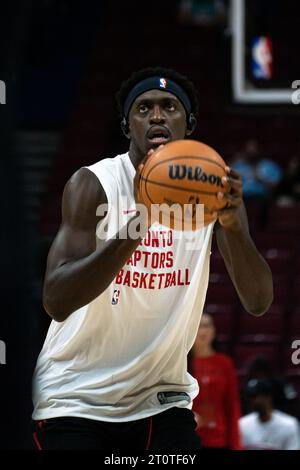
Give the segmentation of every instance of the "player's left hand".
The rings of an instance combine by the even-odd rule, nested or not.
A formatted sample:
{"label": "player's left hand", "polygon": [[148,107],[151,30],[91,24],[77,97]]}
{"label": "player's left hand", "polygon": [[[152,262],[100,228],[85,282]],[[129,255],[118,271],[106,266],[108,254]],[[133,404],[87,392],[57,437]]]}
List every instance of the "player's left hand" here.
{"label": "player's left hand", "polygon": [[225,169],[227,174],[221,181],[226,184],[226,177],[228,183],[230,187],[229,192],[225,193],[219,192],[217,196],[219,200],[223,200],[224,198],[227,203],[226,207],[216,212],[215,214],[219,223],[224,229],[233,230],[238,230],[241,226],[240,210],[239,210],[243,200],[242,197],[243,193],[242,188],[242,180],[240,174],[235,170],[227,166]]}

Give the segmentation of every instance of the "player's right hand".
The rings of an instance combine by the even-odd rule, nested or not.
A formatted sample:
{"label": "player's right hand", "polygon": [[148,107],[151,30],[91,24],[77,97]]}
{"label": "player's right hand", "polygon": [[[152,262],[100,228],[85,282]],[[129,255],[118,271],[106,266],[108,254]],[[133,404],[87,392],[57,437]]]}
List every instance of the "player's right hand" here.
{"label": "player's right hand", "polygon": [[147,154],[143,160],[139,165],[136,171],[136,174],[134,180],[134,195],[136,204],[141,203],[142,203],[141,198],[140,200],[139,189],[140,179],[142,171],[147,160],[156,150],[160,149],[165,146],[164,145],[160,145],[157,149],[150,149]]}
{"label": "player's right hand", "polygon": [[[143,170],[145,164],[147,160],[155,151],[154,149],[150,149],[145,157],[138,167],[136,173],[134,180],[134,196],[136,205],[139,204],[143,204],[142,200],[141,200],[139,191],[141,174]],[[148,213],[148,220],[146,224],[148,228],[152,225],[151,218],[151,214]],[[165,145],[160,145],[156,150],[160,149]]]}

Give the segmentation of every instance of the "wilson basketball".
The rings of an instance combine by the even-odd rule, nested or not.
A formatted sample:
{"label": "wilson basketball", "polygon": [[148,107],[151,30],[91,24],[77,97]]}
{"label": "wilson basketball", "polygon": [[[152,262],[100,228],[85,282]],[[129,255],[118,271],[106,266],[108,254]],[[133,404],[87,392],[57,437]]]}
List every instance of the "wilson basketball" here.
{"label": "wilson basketball", "polygon": [[[225,168],[226,164],[219,154],[209,146],[196,140],[177,140],[167,144],[162,148],[155,151],[147,160],[141,174],[139,190],[141,200],[147,208],[149,215],[152,207],[152,218],[172,228],[183,230],[194,230],[202,226],[206,226],[214,220],[212,213],[226,206],[226,201],[217,199],[217,192],[225,192],[229,191],[229,185],[222,182],[222,177],[226,175]],[[202,203],[204,210],[204,217],[200,221],[196,210]],[[160,205],[160,211],[153,205]],[[175,209],[170,212],[170,208]]]}

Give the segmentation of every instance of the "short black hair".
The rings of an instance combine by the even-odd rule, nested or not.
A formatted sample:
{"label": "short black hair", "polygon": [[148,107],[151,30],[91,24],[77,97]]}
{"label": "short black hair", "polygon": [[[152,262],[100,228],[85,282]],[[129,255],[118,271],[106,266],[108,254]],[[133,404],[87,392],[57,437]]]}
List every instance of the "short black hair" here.
{"label": "short black hair", "polygon": [[197,90],[195,86],[187,77],[172,69],[161,67],[148,67],[135,72],[126,80],[122,82],[121,86],[119,90],[116,95],[117,106],[121,117],[123,117],[123,110],[124,104],[129,93],[134,86],[141,81],[147,78],[155,76],[160,76],[165,77],[174,81],[184,89],[188,96],[191,102],[191,111],[196,118],[199,113],[199,95]]}
{"label": "short black hair", "polygon": [[256,396],[258,395],[271,396],[273,397],[274,390],[273,389],[273,384],[271,380],[272,379],[264,378],[262,379],[252,379],[247,382],[246,388],[246,392],[248,396]]}
{"label": "short black hair", "polygon": [[251,378],[256,378],[257,374],[261,374],[266,377],[269,377],[273,375],[272,365],[268,359],[266,357],[262,356],[258,356],[250,363],[249,367],[248,374]]}

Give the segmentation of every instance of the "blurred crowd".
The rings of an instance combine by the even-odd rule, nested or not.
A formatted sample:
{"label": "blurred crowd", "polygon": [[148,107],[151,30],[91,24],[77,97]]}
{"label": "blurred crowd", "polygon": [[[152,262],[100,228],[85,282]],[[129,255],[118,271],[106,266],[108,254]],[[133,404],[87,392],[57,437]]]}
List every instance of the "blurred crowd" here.
{"label": "blurred crowd", "polygon": [[198,381],[200,392],[193,402],[193,409],[197,426],[197,432],[201,439],[203,450],[300,450],[300,431],[298,418],[293,415],[293,407],[299,399],[297,392],[292,385],[286,382],[285,378],[274,373],[272,366],[268,360],[262,356],[256,357],[249,366],[246,376],[239,385],[238,372],[231,357],[225,353],[218,352],[216,340],[217,334],[213,316],[207,313],[203,313],[190,359],[190,371]]}
{"label": "blurred crowd", "polygon": [[249,139],[245,144],[241,150],[233,157],[231,162],[229,162],[231,166],[241,173],[243,184],[243,193],[246,204],[251,201],[265,202],[267,204],[275,201],[280,205],[292,205],[300,201],[300,144],[288,161],[285,168],[263,153],[259,144],[256,139]]}
{"label": "blurred crowd", "polygon": [[203,26],[212,26],[216,25],[221,24],[225,21],[226,13],[226,2],[223,0],[182,0],[180,4],[179,11],[179,18],[182,22],[191,23]]}

